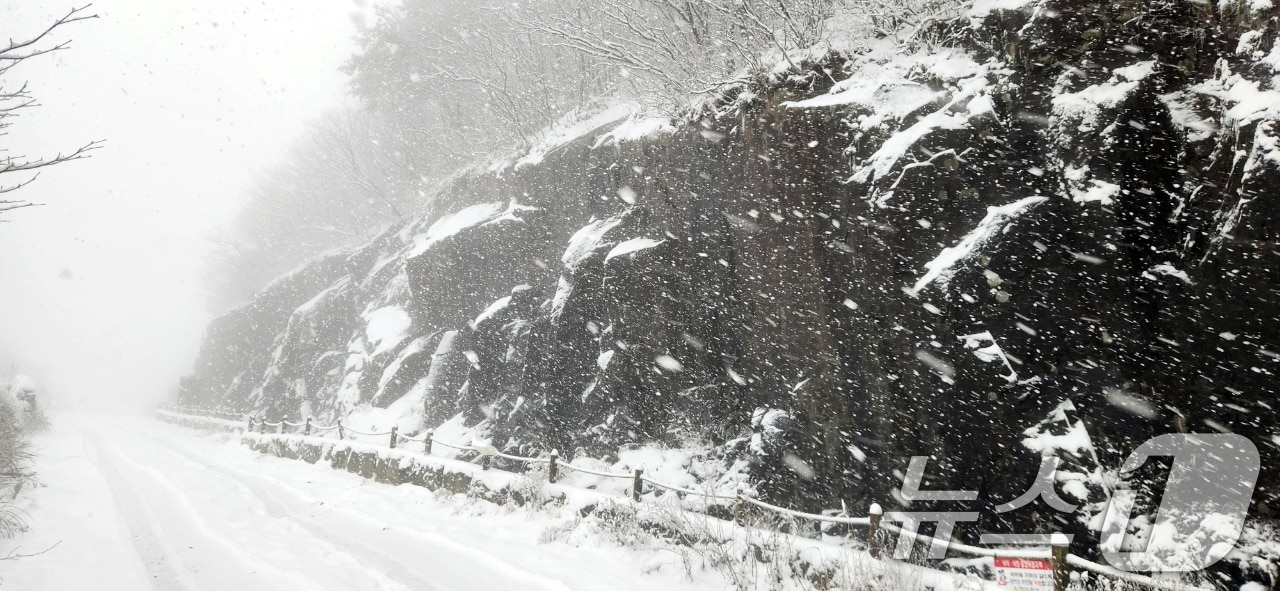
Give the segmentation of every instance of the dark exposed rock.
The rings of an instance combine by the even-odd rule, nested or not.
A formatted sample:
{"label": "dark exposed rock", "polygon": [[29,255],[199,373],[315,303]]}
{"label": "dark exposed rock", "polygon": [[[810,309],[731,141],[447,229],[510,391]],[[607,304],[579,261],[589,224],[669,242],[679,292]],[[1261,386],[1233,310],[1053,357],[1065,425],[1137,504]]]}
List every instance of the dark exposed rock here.
{"label": "dark exposed rock", "polygon": [[[498,445],[522,453],[555,448],[609,456],[625,443],[670,441],[694,433],[750,456],[761,492],[807,510],[888,501],[909,455],[933,455],[927,486],[980,491],[988,507],[1020,495],[1040,459],[1024,442],[1027,429],[1087,427],[1090,449],[1055,451],[1080,475],[1115,466],[1140,442],[1160,432],[1227,430],[1251,437],[1264,456],[1255,513],[1273,515],[1280,481],[1275,372],[1280,370],[1280,148],[1276,74],[1275,10],[1252,12],[1238,4],[1043,1],[939,26],[953,46],[828,58],[801,77],[755,85],[670,133],[595,147],[600,130],[548,154],[541,163],[462,175],[443,189],[428,212],[347,256],[332,255],[270,287],[253,302],[213,323],[185,396],[271,415],[299,413],[305,397],[316,412],[343,413],[362,400],[384,408],[420,385],[428,427],[462,412],[468,425],[484,423]],[[360,312],[390,305],[404,307],[414,321],[398,349],[371,357]],[[1093,488],[1067,522],[1035,514],[984,522],[982,528],[1079,529],[1098,509]],[[852,99],[806,100],[840,96],[823,70],[863,80],[871,63],[882,85]],[[336,394],[357,372],[358,400]],[[1255,47],[1239,56],[1236,41],[1256,30]],[[786,471],[797,460],[813,471],[810,479]],[[327,289],[308,312],[294,310]]]}

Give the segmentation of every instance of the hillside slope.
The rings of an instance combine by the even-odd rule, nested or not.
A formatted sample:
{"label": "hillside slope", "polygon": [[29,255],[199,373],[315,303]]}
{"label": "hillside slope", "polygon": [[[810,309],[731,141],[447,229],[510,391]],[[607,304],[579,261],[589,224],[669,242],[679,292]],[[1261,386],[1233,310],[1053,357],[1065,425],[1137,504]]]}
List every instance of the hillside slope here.
{"label": "hillside slope", "polygon": [[1141,442],[1159,433],[1231,431],[1251,437],[1264,457],[1254,513],[1268,519],[1276,508],[1280,458],[1275,373],[1280,370],[1280,215],[1280,48],[1276,44],[1277,10],[1266,0],[1243,3],[1028,1],[984,1],[908,47],[882,42],[859,56],[831,55],[799,73],[741,88],[688,122],[615,121],[517,162],[458,175],[423,212],[358,250],[328,256],[277,281],[254,300],[214,321],[180,402],[251,411],[270,420],[304,415],[398,424],[406,434],[449,423],[472,430],[515,454],[550,450],[612,458],[622,446],[703,441],[733,479],[747,477],[762,495],[812,510],[887,501],[910,455],[932,455],[927,487],[978,490],[985,509],[1026,491],[1043,454],[1061,457],[1064,497],[1081,505],[1074,517],[1035,509],[983,518],[984,530],[1093,530],[1111,471]]}

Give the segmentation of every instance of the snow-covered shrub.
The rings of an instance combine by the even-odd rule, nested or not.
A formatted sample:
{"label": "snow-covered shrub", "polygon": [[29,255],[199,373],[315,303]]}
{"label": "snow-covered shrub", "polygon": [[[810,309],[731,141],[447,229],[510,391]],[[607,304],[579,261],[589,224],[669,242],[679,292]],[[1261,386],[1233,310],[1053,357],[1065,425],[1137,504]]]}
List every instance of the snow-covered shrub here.
{"label": "snow-covered shrub", "polygon": [[31,458],[31,454],[20,416],[14,407],[6,404],[0,404],[0,485],[7,485],[13,483],[15,479],[27,473],[28,465]]}
{"label": "snow-covered shrub", "polygon": [[48,430],[51,425],[50,419],[43,406],[37,403],[32,405],[28,408],[24,418],[23,429],[28,433],[40,433]]}
{"label": "snow-covered shrub", "polygon": [[535,511],[544,508],[552,499],[544,492],[544,486],[548,479],[548,468],[546,464],[530,464],[527,470],[515,476],[507,490],[506,501],[507,506],[512,507],[520,506]]}
{"label": "snow-covered shrub", "polygon": [[1280,529],[1273,523],[1249,522],[1246,526],[1233,551],[1226,557],[1225,561],[1235,564],[1246,578],[1255,581],[1266,581],[1271,589],[1280,583]]}
{"label": "snow-covered shrub", "polygon": [[29,443],[23,430],[16,406],[0,402],[0,538],[7,538],[26,530],[26,524],[21,515],[10,506],[10,502],[20,489],[32,476],[30,469],[31,453]]}
{"label": "snow-covered shrub", "polygon": [[[539,541],[543,543],[559,542],[577,546],[604,541],[621,546],[665,556],[675,555],[685,577],[696,579],[712,573],[723,578],[729,588],[741,590],[799,590],[911,591],[937,587],[928,581],[924,570],[912,565],[874,561],[860,551],[817,543],[773,528],[774,523],[747,523],[746,527],[705,515],[682,510],[677,502],[662,501],[636,504],[625,501],[602,502],[586,515],[547,529]],[[663,566],[655,561],[655,569]]]}

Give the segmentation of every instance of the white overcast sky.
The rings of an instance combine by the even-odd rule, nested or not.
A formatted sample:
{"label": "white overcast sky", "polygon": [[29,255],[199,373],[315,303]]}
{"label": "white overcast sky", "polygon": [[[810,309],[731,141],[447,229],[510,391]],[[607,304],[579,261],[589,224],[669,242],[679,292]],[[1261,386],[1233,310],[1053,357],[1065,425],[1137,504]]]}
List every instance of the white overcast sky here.
{"label": "white overcast sky", "polygon": [[[27,79],[41,107],[27,111],[0,142],[11,154],[48,155],[98,138],[108,141],[92,158],[48,169],[36,183],[13,195],[45,205],[9,213],[0,224],[0,358],[16,361],[20,371],[33,374],[59,399],[99,408],[114,406],[138,408],[165,397],[179,376],[190,370],[208,314],[201,290],[201,271],[209,239],[228,221],[252,172],[269,164],[313,116],[348,100],[339,67],[354,48],[355,20],[372,12],[365,2],[349,0],[97,0],[92,8],[101,18],[68,26],[54,37],[73,40],[71,48],[17,67],[5,77],[6,87]],[[26,38],[72,7],[72,0],[0,0],[0,37]]]}

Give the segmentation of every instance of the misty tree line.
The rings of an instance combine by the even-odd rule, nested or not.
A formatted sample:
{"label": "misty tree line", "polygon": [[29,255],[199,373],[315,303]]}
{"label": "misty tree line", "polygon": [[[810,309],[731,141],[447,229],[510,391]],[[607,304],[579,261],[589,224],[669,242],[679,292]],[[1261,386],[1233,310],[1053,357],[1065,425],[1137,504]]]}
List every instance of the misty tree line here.
{"label": "misty tree line", "polygon": [[[359,52],[344,65],[356,103],[315,120],[279,162],[257,174],[231,232],[219,240],[211,267],[210,302],[219,311],[244,301],[278,275],[323,252],[369,240],[384,224],[422,208],[442,179],[467,164],[527,148],[548,127],[623,100],[651,113],[678,116],[702,98],[715,98],[744,81],[761,76],[784,76],[796,61],[833,51],[832,34],[856,28],[881,38],[919,29],[937,16],[958,8],[956,0],[914,0],[897,4],[882,0],[540,0],[518,4],[491,0],[406,0],[397,7],[379,7],[376,21],[358,33]],[[853,16],[833,27],[833,16]]]}

